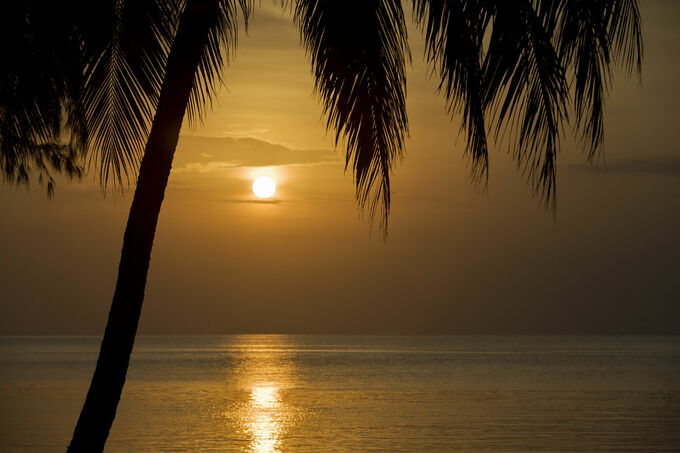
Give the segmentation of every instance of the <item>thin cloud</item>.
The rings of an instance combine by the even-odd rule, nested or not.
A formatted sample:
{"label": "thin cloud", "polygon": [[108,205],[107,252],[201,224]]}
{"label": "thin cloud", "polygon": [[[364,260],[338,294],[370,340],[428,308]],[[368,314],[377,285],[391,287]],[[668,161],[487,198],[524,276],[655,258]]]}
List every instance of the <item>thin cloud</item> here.
{"label": "thin cloud", "polygon": [[268,142],[260,139],[249,137],[238,138],[234,137],[195,137],[180,137],[176,153],[174,173],[197,172],[203,173],[219,171],[232,168],[296,165],[316,165],[340,161],[340,157],[333,149],[317,150],[294,149],[281,144]]}
{"label": "thin cloud", "polygon": [[195,162],[189,163],[182,167],[173,170],[173,172],[180,173],[189,172],[193,172],[204,173],[217,171],[242,166],[240,162],[218,161],[211,161],[205,163],[199,162]]}
{"label": "thin cloud", "polygon": [[230,130],[222,132],[225,137],[230,137],[243,138],[247,137],[251,138],[254,136],[268,132],[268,129],[262,128],[258,128],[254,129]]}

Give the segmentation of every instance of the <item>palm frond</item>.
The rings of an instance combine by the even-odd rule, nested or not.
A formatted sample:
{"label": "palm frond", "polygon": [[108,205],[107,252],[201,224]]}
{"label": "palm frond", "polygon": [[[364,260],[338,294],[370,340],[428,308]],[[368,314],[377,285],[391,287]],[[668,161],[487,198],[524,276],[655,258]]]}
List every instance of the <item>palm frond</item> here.
{"label": "palm frond", "polygon": [[564,66],[573,68],[574,109],[576,114],[577,126],[581,129],[584,140],[588,142],[588,158],[592,159],[600,148],[603,138],[603,125],[604,101],[612,78],[610,65],[611,61],[610,41],[607,30],[611,10],[606,2],[593,2],[581,0],[565,0],[562,6],[560,25],[557,34],[559,54]]}
{"label": "palm frond", "polygon": [[[53,175],[55,172],[65,176],[69,179],[82,179],[83,171],[82,167],[78,164],[78,153],[76,149],[71,146],[58,143],[44,143],[33,148],[31,155],[33,163],[31,171],[38,174],[38,180],[41,185],[45,185],[48,198],[53,198],[56,183]],[[24,182],[28,185],[28,179]]]}
{"label": "palm frond", "polygon": [[622,63],[630,75],[634,70],[640,75],[642,71],[642,64],[644,51],[643,47],[642,30],[642,23],[637,0],[609,0],[608,4],[611,9],[611,12],[607,28],[608,38],[612,49],[612,53],[617,62]]}
{"label": "palm frond", "polygon": [[158,99],[166,62],[176,23],[177,1],[137,0],[133,1],[111,0],[96,2],[73,0],[78,7],[80,32],[83,45],[83,65],[85,69],[85,85],[81,96],[77,98],[74,110],[82,112],[86,123],[84,127],[92,151],[91,160],[98,164],[100,179],[104,188],[112,177],[116,183],[128,182],[136,169],[143,150]]}
{"label": "palm frond", "polygon": [[635,66],[639,74],[642,68],[642,33],[637,2],[632,0],[605,0],[597,2],[582,0],[562,0],[559,11],[560,23],[556,35],[558,49],[563,66],[573,69],[574,109],[576,113],[577,125],[588,148],[588,159],[592,160],[601,149],[604,138],[604,107],[612,79],[612,65],[614,61],[622,63],[630,75]]}
{"label": "palm frond", "polygon": [[29,184],[31,176],[37,175],[40,182],[47,182],[48,195],[52,195],[54,188],[53,172],[64,172],[67,176],[78,177],[82,174],[77,149],[69,145],[59,145],[64,138],[62,125],[66,121],[63,106],[82,84],[82,74],[78,65],[72,63],[79,58],[79,43],[74,38],[72,26],[65,8],[48,1],[29,0],[22,2],[3,2],[0,8],[0,39],[6,44],[0,47],[0,59],[3,63],[3,70],[0,74],[0,173],[5,181],[15,184]]}
{"label": "palm frond", "polygon": [[222,82],[221,76],[224,66],[228,65],[237,45],[238,31],[238,10],[240,10],[244,18],[244,25],[247,31],[248,22],[252,9],[252,0],[220,0],[218,11],[206,13],[211,21],[210,31],[208,41],[203,50],[193,87],[191,92],[187,111],[190,122],[200,121],[205,111],[211,107],[215,95]]}
{"label": "palm frond", "polygon": [[536,6],[529,0],[508,0],[496,3],[491,35],[483,67],[484,80],[483,87],[485,108],[494,111],[495,131],[496,137],[509,130],[512,154],[518,166],[526,175],[535,192],[539,194],[547,205],[555,208],[555,174],[556,160],[563,122],[567,117],[568,90],[563,67],[551,42],[555,21],[542,15],[553,8]]}
{"label": "palm frond", "polygon": [[577,119],[577,126],[581,129],[583,138],[588,144],[588,158],[593,159],[601,148],[604,136],[603,118],[605,101],[612,81],[612,62],[615,60],[623,64],[630,74],[634,66],[641,71],[642,55],[642,44],[640,20],[637,2],[629,0],[611,0],[596,2],[581,0],[563,0],[559,14],[561,20],[557,35],[559,54],[565,67],[573,67],[573,75],[574,107]]}
{"label": "palm frond", "polygon": [[488,177],[488,146],[484,112],[482,100],[481,69],[484,36],[490,17],[482,2],[459,0],[415,0],[413,6],[415,21],[424,29],[426,46],[426,58],[440,77],[439,90],[444,92],[449,113],[462,113],[461,129],[467,132],[467,144],[466,151],[471,157],[473,179],[486,181]]}
{"label": "palm frond", "polygon": [[405,105],[406,91],[405,64],[410,57],[407,44],[407,34],[401,0],[355,0],[339,2],[334,0],[305,1],[299,0],[294,3],[294,20],[300,30],[301,40],[311,61],[315,82],[315,90],[318,94],[327,120],[327,128],[334,131],[336,144],[342,141],[346,144],[346,168],[352,168],[356,186],[356,196],[361,209],[367,209],[372,219],[381,210],[381,226],[385,233],[391,198],[390,187],[390,175],[394,161],[402,156],[405,136],[409,132]]}

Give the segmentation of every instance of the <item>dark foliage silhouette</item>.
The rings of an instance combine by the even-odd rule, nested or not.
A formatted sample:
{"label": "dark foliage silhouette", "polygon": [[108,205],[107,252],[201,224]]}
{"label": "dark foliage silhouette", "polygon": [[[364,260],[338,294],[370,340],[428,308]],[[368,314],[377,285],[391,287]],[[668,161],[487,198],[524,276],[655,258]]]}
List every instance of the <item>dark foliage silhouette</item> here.
{"label": "dark foliage silhouette", "polygon": [[[116,287],[95,373],[69,448],[69,452],[102,452],[122,391],[139,320],[155,231],[184,114],[192,121],[201,118],[221,82],[220,74],[236,46],[239,12],[247,24],[252,8],[251,0],[66,0],[57,7],[47,0],[27,0],[23,2],[3,2],[0,12],[2,38],[17,45],[3,47],[2,61],[7,64],[0,77],[0,161],[3,177],[11,183],[27,183],[32,174],[47,177],[48,191],[53,191],[52,169],[79,177],[83,160],[97,167],[103,187],[128,181],[139,171],[124,239]],[[490,140],[508,148],[518,167],[547,206],[555,206],[556,160],[564,127],[571,114],[590,160],[597,156],[603,143],[603,110],[614,67],[620,66],[629,73],[642,70],[641,26],[637,0],[413,0],[412,16],[425,35],[426,55],[451,114],[461,116],[473,178],[484,183],[488,176]],[[404,9],[401,0],[288,0],[281,3],[293,16],[309,59],[329,130],[346,150],[346,165],[354,174],[358,204],[386,230],[390,204],[390,175],[395,161],[403,156],[407,131],[405,65],[410,61]]]}
{"label": "dark foliage silhouette", "polygon": [[[82,84],[82,71],[73,62],[79,59],[79,48],[68,26],[63,30],[59,28],[69,23],[67,15],[58,6],[47,3],[38,5],[20,2],[4,2],[0,11],[0,34],[3,44],[0,48],[0,58],[3,68],[0,78],[0,173],[6,181],[20,185],[28,184],[31,176],[37,174],[40,182],[46,184],[48,196],[52,195],[54,188],[53,171],[62,172],[72,177],[80,177],[82,172],[78,157],[78,148],[73,141],[64,144],[61,138],[66,109],[70,111],[70,118],[75,119],[73,99],[77,96],[77,91]],[[75,132],[83,130],[72,122],[68,127]]]}

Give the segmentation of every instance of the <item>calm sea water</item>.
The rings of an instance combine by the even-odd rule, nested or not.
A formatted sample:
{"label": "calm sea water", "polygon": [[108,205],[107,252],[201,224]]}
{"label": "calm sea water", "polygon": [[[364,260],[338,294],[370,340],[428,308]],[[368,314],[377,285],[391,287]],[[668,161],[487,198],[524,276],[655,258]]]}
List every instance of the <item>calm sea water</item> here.
{"label": "calm sea water", "polygon": [[[139,337],[125,390],[106,452],[292,452],[583,451],[680,451],[680,337],[535,337],[476,337],[290,336],[249,335],[201,337]],[[39,338],[0,338],[0,449],[4,452],[44,452],[65,451],[91,376],[98,348],[98,338]]]}

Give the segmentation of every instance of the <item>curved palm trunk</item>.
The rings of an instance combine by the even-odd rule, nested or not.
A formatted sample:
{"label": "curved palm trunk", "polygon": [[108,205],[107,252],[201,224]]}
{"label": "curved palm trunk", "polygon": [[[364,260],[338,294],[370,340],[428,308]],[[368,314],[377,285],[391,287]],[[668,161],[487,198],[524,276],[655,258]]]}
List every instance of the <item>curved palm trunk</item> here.
{"label": "curved palm trunk", "polygon": [[166,73],[161,92],[158,105],[140,168],[139,175],[124,237],[116,287],[94,375],[71,442],[67,452],[89,453],[102,452],[114,419],[124,384],[143,302],[145,286],[157,221],[162,203],[181,126],[201,54],[208,37],[210,27],[208,18],[218,12],[218,0],[188,0],[186,4],[168,60]]}

